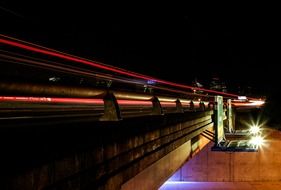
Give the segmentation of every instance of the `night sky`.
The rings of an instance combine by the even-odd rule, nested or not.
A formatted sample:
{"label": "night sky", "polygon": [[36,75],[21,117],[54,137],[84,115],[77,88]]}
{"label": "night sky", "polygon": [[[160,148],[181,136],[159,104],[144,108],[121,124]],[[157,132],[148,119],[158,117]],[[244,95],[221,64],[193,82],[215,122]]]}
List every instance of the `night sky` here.
{"label": "night sky", "polygon": [[74,2],[61,5],[47,1],[43,2],[39,1],[30,3],[25,2],[1,1],[1,33],[76,55],[144,74],[167,80],[188,84],[196,77],[200,81],[207,84],[212,76],[220,76],[230,87],[239,85],[250,86],[258,92],[267,94],[280,88],[278,62],[275,55],[275,45],[279,46],[276,38],[277,34],[277,20],[274,11],[269,10],[252,8],[215,10],[201,7],[195,10],[191,6],[174,8],[170,7],[166,9],[156,8],[146,8],[149,6],[125,6],[121,9],[116,7],[103,6]]}

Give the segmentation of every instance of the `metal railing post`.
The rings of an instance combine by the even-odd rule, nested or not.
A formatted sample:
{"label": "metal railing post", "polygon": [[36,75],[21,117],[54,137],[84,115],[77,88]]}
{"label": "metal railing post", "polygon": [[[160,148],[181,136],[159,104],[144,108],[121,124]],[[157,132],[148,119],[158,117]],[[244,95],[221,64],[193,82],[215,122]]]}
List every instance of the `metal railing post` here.
{"label": "metal railing post", "polygon": [[163,114],[163,110],[159,100],[156,96],[154,96],[151,101],[152,101],[153,106],[152,111],[152,115],[161,115]]}
{"label": "metal railing post", "polygon": [[202,102],[199,103],[200,111],[205,111],[205,106],[204,102],[200,101]]}
{"label": "metal railing post", "polygon": [[195,111],[195,109],[193,101],[191,99],[190,104],[190,109],[191,111]]}
{"label": "metal railing post", "polygon": [[177,99],[176,102],[176,112],[181,113],[185,112],[183,110],[183,109],[182,105],[179,99]]}
{"label": "metal railing post", "polygon": [[107,92],[103,98],[104,102],[104,114],[100,119],[100,121],[117,121],[122,119],[120,109],[117,101],[113,93],[111,92]]}

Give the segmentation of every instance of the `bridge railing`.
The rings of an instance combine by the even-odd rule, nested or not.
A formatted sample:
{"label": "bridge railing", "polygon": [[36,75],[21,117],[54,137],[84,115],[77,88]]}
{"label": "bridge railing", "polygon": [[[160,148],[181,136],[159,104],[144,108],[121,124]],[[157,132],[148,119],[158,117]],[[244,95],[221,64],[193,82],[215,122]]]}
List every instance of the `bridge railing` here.
{"label": "bridge railing", "polygon": [[119,120],[125,117],[133,117],[145,115],[160,115],[168,113],[181,113],[189,111],[203,111],[208,108],[211,109],[212,107],[207,105],[210,103],[207,101],[200,101],[200,99],[191,99],[174,96],[156,96],[152,94],[138,93],[105,89],[99,89],[78,87],[60,86],[56,85],[54,86],[39,84],[31,84],[15,82],[1,82],[0,87],[1,97],[0,95],[1,108],[7,111],[12,109],[14,114],[30,113],[35,112],[54,112],[56,115],[60,109],[61,113],[68,111],[90,111],[101,120]]}
{"label": "bridge railing", "polygon": [[[0,35],[0,41],[1,45],[0,54],[0,59],[1,63],[5,69],[1,69],[0,98],[3,107],[15,106],[20,110],[31,107],[35,109],[44,108],[44,112],[51,112],[57,109],[66,110],[71,108],[73,111],[95,109],[92,111],[99,115],[103,114],[102,120],[110,119],[117,120],[127,116],[130,117],[149,114],[156,114],[175,113],[187,111],[196,111],[214,108],[214,95],[223,95],[226,107],[226,99],[233,98],[237,98],[237,95],[228,93],[215,91],[166,81],[107,65],[98,62],[68,54],[27,42],[2,35]],[[193,90],[203,92],[203,94],[194,93]]]}

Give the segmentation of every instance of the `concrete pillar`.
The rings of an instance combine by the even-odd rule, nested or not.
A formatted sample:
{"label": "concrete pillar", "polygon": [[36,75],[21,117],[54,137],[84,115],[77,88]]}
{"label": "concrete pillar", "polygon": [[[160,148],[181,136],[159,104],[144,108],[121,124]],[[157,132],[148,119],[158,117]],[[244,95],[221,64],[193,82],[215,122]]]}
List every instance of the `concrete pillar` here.
{"label": "concrete pillar", "polygon": [[218,146],[220,142],[221,141],[225,139],[224,132],[223,120],[224,116],[223,103],[223,97],[221,96],[215,96],[215,108],[214,106],[215,111],[214,116],[215,134],[215,146]]}
{"label": "concrete pillar", "polygon": [[227,117],[228,131],[230,133],[234,132],[233,125],[233,121],[232,123],[233,119],[232,116],[232,112],[231,99],[228,99],[227,102]]}

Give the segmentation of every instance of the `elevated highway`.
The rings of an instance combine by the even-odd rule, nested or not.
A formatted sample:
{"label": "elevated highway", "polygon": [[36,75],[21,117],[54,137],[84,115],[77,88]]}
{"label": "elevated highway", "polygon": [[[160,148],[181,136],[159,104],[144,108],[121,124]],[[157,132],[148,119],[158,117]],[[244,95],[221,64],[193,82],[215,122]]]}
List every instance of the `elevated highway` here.
{"label": "elevated highway", "polygon": [[[249,98],[249,102],[231,103],[231,100],[236,100],[238,96],[234,94],[189,86],[162,80],[99,63],[91,60],[85,59],[5,36],[1,35],[0,40],[1,45],[0,54],[1,68],[0,95],[0,119],[1,173],[3,177],[0,184],[1,189],[47,189],[51,190],[62,189],[124,189],[157,189],[170,176],[192,156],[199,152],[210,140],[221,141],[223,137],[224,123],[229,127],[233,119],[229,113],[231,105],[237,108],[250,108],[263,106],[264,101],[256,98]],[[204,92],[199,94],[193,90]]]}

